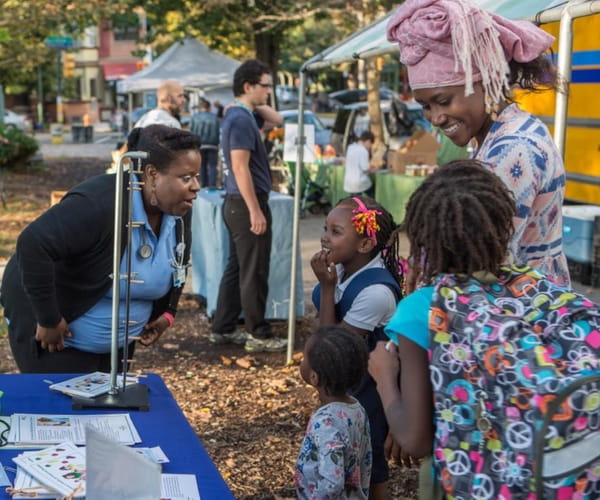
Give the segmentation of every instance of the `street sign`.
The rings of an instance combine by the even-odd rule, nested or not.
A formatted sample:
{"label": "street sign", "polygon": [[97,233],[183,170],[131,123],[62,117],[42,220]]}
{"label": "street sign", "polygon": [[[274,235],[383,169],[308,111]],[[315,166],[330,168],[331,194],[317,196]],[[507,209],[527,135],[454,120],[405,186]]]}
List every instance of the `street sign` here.
{"label": "street sign", "polygon": [[47,47],[54,48],[68,48],[73,46],[73,41],[72,37],[68,36],[50,36],[45,39],[45,43]]}

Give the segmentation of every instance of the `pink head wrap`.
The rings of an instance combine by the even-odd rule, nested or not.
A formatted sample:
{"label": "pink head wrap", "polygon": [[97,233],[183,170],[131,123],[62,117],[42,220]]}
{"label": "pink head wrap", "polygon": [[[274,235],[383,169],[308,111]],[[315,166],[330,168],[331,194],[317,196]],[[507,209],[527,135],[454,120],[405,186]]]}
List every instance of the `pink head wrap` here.
{"label": "pink head wrap", "polygon": [[462,0],[406,0],[391,17],[387,27],[387,39],[399,43],[401,57],[400,61],[407,66],[410,85],[414,89],[461,85],[465,85],[465,95],[473,94],[473,82],[482,82],[487,104],[499,103],[503,98],[503,90],[508,88],[509,61],[530,62],[548,49],[555,38],[528,21],[512,21],[488,12]]}

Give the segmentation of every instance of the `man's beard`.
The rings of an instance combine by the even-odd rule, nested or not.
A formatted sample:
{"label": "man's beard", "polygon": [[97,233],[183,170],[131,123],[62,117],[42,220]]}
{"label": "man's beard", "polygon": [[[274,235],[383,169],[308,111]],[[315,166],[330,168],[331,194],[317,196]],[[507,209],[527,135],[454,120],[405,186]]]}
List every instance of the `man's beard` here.
{"label": "man's beard", "polygon": [[171,115],[181,123],[181,113],[179,109],[174,109],[176,110],[171,109]]}

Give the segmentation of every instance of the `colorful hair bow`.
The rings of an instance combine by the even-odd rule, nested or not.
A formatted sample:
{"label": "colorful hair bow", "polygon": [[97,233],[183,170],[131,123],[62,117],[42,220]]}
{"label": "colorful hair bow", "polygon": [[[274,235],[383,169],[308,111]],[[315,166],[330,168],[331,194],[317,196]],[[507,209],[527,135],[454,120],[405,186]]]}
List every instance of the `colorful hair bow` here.
{"label": "colorful hair bow", "polygon": [[352,218],[352,222],[358,234],[367,234],[367,236],[377,244],[377,232],[380,228],[376,218],[377,215],[381,215],[380,211],[373,209],[368,209],[360,198],[354,197],[351,199],[359,206],[351,211],[355,214]]}

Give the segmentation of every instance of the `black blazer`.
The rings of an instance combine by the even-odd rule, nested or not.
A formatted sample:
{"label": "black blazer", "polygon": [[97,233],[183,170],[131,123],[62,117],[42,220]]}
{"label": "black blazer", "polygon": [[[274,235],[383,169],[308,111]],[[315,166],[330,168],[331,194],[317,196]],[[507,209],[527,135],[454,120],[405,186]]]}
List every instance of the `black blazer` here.
{"label": "black blazer", "polygon": [[[71,189],[59,204],[52,207],[24,229],[18,239],[16,252],[7,265],[6,276],[18,276],[20,280],[2,284],[2,302],[7,305],[13,287],[22,287],[29,299],[37,322],[44,327],[55,327],[63,316],[68,323],[77,318],[94,306],[107,292],[112,285],[113,238],[114,232],[115,175],[106,174],[92,178]],[[183,287],[172,287],[167,294],[154,302],[151,320],[166,312],[175,315],[179,298]],[[128,200],[126,187],[130,178],[125,174],[124,180],[122,242],[121,257],[126,249]],[[183,218],[186,247],[184,253],[184,263],[189,263],[191,244],[191,211]],[[181,241],[181,224],[176,224],[177,241]],[[173,270],[170,266],[163,271],[172,275]]]}

